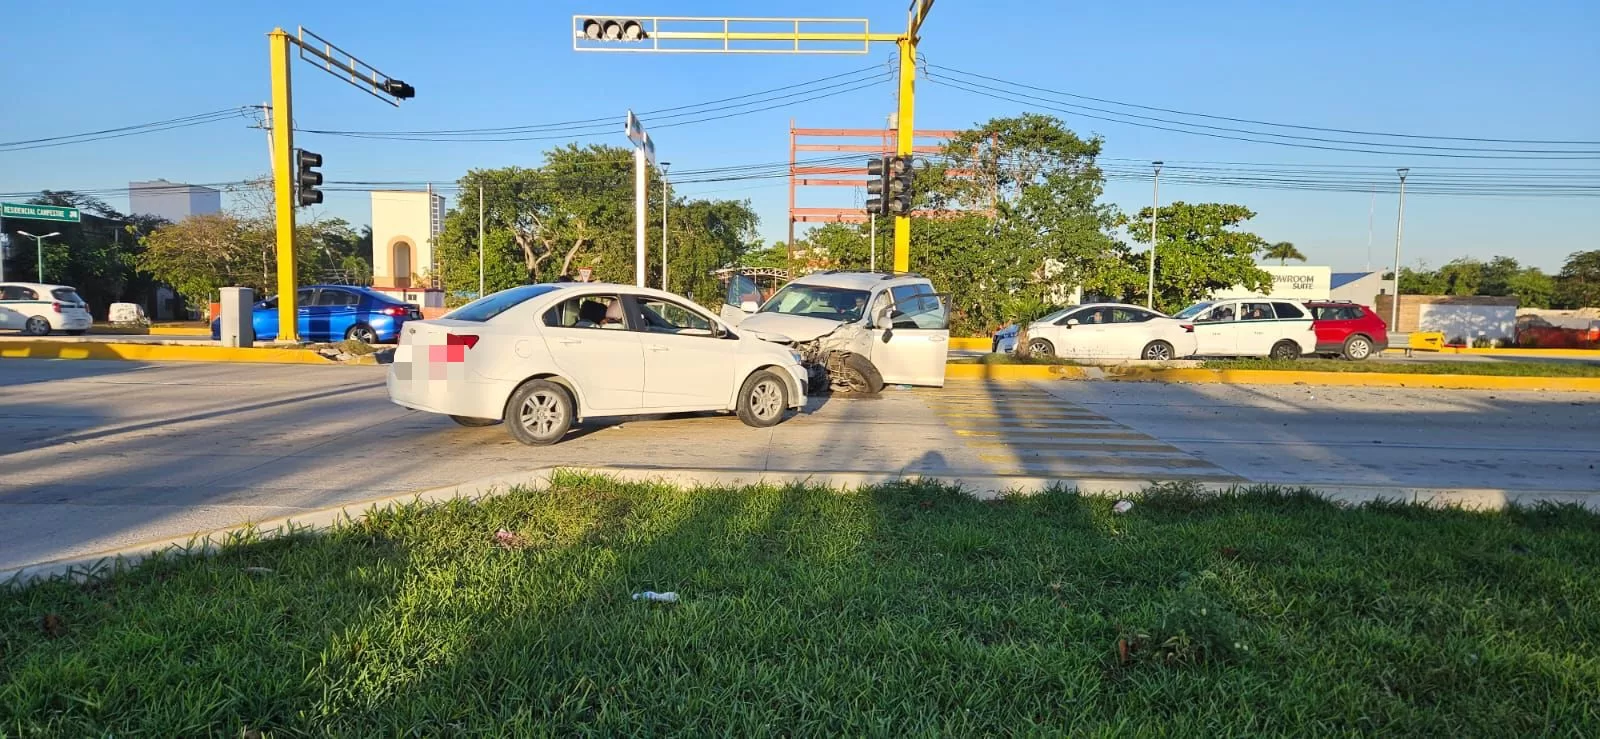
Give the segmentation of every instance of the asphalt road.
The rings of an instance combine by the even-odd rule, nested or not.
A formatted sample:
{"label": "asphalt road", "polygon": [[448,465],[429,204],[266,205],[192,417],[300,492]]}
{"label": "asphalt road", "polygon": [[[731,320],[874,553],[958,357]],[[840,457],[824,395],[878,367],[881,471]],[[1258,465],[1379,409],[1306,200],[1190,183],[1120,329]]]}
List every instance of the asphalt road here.
{"label": "asphalt road", "polygon": [[531,448],[515,444],[501,428],[462,429],[445,418],[402,409],[387,402],[381,367],[0,360],[0,570],[223,527],[557,464],[803,471],[807,470],[1152,479],[1600,492],[1600,395],[1379,389],[1092,383],[962,383],[943,390],[892,390],[875,399],[815,398],[805,412],[770,430],[751,430],[729,416],[705,415],[589,425],[555,447]]}

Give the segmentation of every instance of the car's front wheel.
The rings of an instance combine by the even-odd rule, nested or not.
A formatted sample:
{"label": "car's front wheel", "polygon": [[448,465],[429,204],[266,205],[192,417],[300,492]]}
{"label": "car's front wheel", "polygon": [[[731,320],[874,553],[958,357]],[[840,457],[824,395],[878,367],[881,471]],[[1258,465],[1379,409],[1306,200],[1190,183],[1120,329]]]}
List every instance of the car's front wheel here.
{"label": "car's front wheel", "polygon": [[1034,338],[1029,341],[1028,348],[1029,355],[1035,357],[1055,357],[1055,349],[1052,342],[1046,339],[1040,338]]}
{"label": "car's front wheel", "polygon": [[782,421],[789,404],[788,395],[788,387],[783,377],[771,370],[759,370],[751,375],[742,385],[738,399],[737,413],[740,420],[751,427],[762,428],[771,427]]}
{"label": "car's front wheel", "polygon": [[868,358],[858,354],[847,354],[842,361],[842,366],[833,384],[836,388],[854,393],[876,394],[882,391],[884,384],[881,374]]}
{"label": "car's front wheel", "polygon": [[507,404],[504,417],[510,435],[519,442],[529,445],[547,445],[556,443],[564,436],[573,423],[575,412],[573,399],[566,389],[555,383],[544,380],[529,380],[513,392]]}
{"label": "car's front wheel", "polygon": [[33,316],[28,319],[24,325],[23,334],[31,336],[45,336],[49,334],[52,329],[48,320],[41,316]]}
{"label": "car's front wheel", "polygon": [[1345,359],[1355,361],[1365,360],[1371,356],[1373,350],[1373,346],[1370,340],[1363,336],[1351,336],[1345,343],[1342,354]]}

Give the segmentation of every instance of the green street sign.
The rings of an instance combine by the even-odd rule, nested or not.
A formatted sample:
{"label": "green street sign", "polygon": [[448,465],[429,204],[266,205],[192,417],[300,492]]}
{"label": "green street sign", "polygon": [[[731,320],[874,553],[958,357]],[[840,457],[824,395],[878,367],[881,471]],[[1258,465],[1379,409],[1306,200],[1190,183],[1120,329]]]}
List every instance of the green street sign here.
{"label": "green street sign", "polygon": [[78,209],[70,207],[9,203],[0,203],[0,218],[10,218],[66,222],[81,222],[80,213]]}

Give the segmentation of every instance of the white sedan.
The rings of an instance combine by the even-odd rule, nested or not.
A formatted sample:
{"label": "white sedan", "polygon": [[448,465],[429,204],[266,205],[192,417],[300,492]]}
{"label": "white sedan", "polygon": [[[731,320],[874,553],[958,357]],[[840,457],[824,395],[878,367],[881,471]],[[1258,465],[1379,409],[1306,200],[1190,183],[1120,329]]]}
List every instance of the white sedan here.
{"label": "white sedan", "polygon": [[521,286],[486,296],[437,319],[406,322],[387,379],[391,401],[411,409],[446,414],[464,426],[487,426],[504,420],[513,439],[538,446],[558,442],[575,422],[592,417],[706,411],[734,411],[748,426],[769,427],[781,422],[789,409],[804,406],[807,375],[796,354],[786,347],[729,327],[704,308],[682,297],[649,288],[595,283],[563,283]]}
{"label": "white sedan", "polygon": [[13,329],[31,336],[42,336],[58,331],[73,335],[82,335],[92,326],[92,318],[87,305],[73,288],[68,286],[34,283],[0,283],[0,329]]}
{"label": "white sedan", "polygon": [[1054,356],[1066,358],[1170,360],[1193,355],[1197,347],[1193,325],[1138,306],[1122,304],[1090,304],[1062,309],[1031,323],[1027,328],[1029,352],[1036,356]]}

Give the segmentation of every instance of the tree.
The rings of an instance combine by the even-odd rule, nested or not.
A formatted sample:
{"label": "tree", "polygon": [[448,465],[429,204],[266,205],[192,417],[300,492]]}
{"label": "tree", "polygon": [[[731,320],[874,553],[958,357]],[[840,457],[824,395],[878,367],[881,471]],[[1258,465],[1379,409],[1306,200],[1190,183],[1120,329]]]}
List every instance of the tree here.
{"label": "tree", "polygon": [[[143,251],[134,260],[140,270],[169,285],[189,303],[204,305],[217,298],[222,287],[251,287],[259,297],[277,293],[277,251],[275,225],[270,218],[250,217],[235,211],[191,216],[178,223],[157,228],[139,240]],[[334,246],[356,239],[348,224],[341,219],[309,220],[297,224],[295,240],[297,284],[315,284],[330,270],[342,267],[343,259]]]}
{"label": "tree", "polygon": [[[1256,266],[1254,257],[1267,245],[1262,237],[1236,228],[1254,216],[1254,212],[1241,205],[1211,203],[1190,204],[1179,201],[1161,207],[1157,222],[1156,269],[1156,308],[1170,313],[1211,295],[1218,290],[1238,286],[1251,291],[1261,291],[1271,288],[1271,276]],[[1142,274],[1146,269],[1148,254],[1128,254],[1129,268]],[[1132,227],[1128,230],[1136,242],[1149,243],[1150,235],[1147,228]],[[1151,216],[1149,207],[1126,221],[1126,225],[1148,224]]]}
{"label": "tree", "polygon": [[1270,259],[1278,259],[1282,267],[1289,259],[1304,263],[1308,258],[1299,251],[1295,245],[1290,242],[1285,241],[1276,243],[1266,248],[1263,257]]}
{"label": "tree", "polygon": [[1558,307],[1572,309],[1591,307],[1600,307],[1600,249],[1571,254],[1555,280],[1554,304]]}

